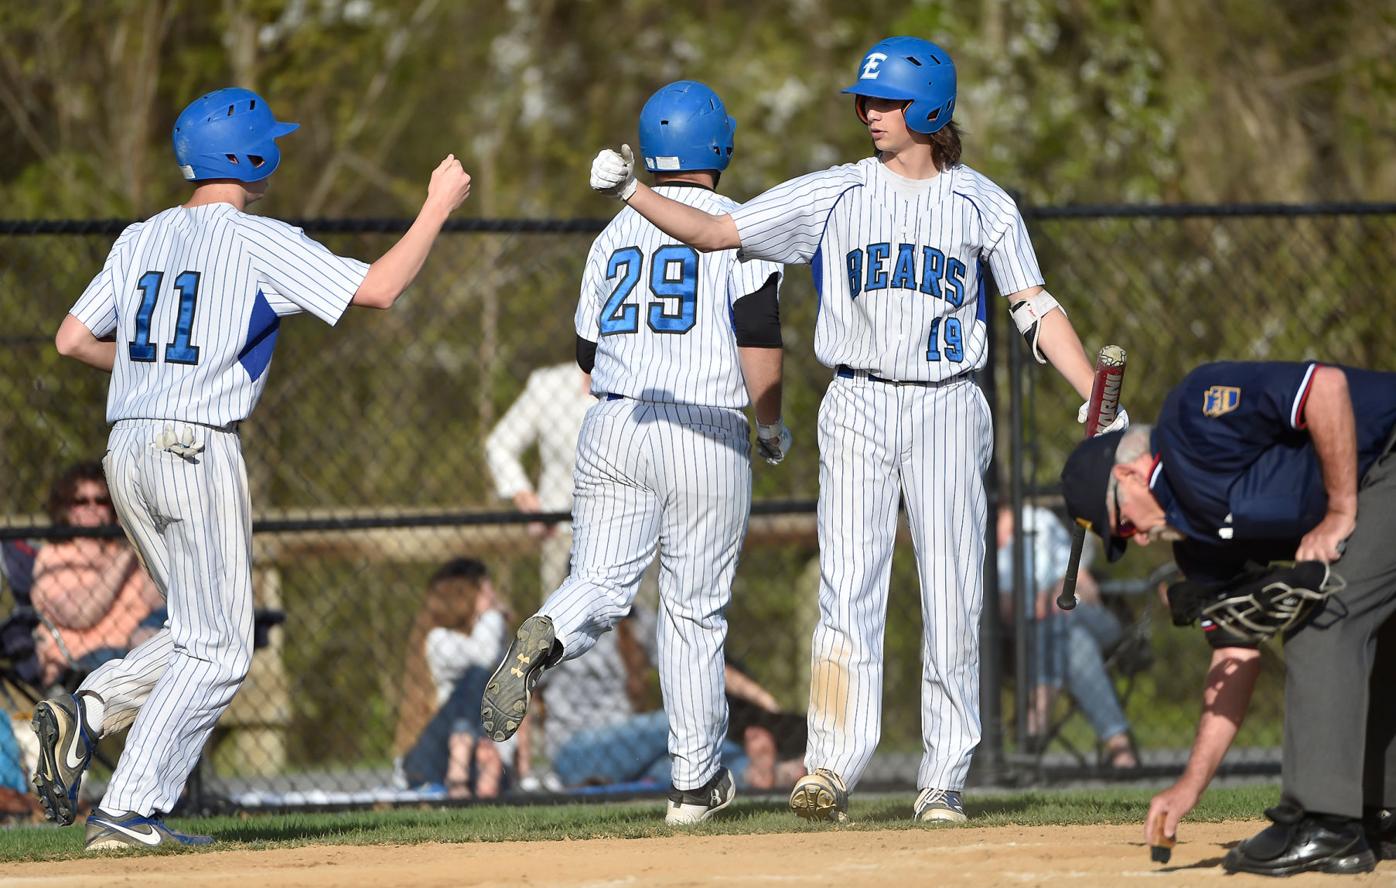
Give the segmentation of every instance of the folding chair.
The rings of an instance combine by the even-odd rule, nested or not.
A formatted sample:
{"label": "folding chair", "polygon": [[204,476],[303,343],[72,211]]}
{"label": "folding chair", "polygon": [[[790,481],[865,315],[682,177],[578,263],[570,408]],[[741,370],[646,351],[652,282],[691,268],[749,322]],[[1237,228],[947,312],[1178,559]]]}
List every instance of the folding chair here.
{"label": "folding chair", "polygon": [[[1149,606],[1149,598],[1161,582],[1166,582],[1178,572],[1171,562],[1156,569],[1143,579],[1107,581],[1101,583],[1102,598],[1118,617],[1127,615],[1120,638],[1102,652],[1104,666],[1114,685],[1121,709],[1127,711],[1139,677],[1155,663],[1152,647],[1153,608]],[[1080,749],[1062,734],[1066,725],[1081,712],[1078,702],[1068,695],[1066,709],[1050,722],[1036,749],[1040,768],[1042,758],[1048,747],[1055,743],[1069,754],[1080,768],[1095,770],[1103,766],[1104,747],[1096,742],[1095,763],[1089,760],[1087,751]],[[1145,603],[1137,615],[1129,615],[1127,610],[1117,603],[1132,597],[1142,597]]]}

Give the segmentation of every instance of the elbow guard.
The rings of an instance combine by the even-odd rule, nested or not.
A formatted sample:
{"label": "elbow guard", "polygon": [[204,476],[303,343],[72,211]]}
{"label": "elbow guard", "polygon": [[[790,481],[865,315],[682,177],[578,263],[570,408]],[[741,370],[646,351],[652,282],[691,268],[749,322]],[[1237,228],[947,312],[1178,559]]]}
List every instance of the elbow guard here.
{"label": "elbow guard", "polygon": [[1064,308],[1044,289],[1034,295],[1010,304],[1010,313],[1018,330],[1024,337],[1035,360],[1040,364],[1045,364],[1046,360],[1040,349],[1039,340],[1042,319],[1053,310],[1057,310],[1066,315]]}
{"label": "elbow guard", "polygon": [[583,372],[589,374],[593,371],[597,349],[597,343],[585,339],[579,335],[576,338],[576,360],[578,365]]}
{"label": "elbow guard", "polygon": [[760,288],[736,301],[732,309],[732,322],[736,340],[739,347],[781,348],[783,344],[781,335],[778,297],[779,273],[772,273]]}

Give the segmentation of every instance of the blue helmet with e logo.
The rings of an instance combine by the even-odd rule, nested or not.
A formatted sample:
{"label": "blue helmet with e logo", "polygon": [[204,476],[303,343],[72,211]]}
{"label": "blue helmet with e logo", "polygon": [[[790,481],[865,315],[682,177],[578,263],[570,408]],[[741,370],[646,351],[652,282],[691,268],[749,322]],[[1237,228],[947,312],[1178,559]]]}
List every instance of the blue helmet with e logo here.
{"label": "blue helmet with e logo", "polygon": [[851,95],[908,101],[904,114],[908,129],[925,134],[935,133],[951,121],[955,105],[957,86],[955,66],[949,54],[934,43],[916,37],[898,36],[884,39],[872,47],[863,57],[856,82],[842,91]]}

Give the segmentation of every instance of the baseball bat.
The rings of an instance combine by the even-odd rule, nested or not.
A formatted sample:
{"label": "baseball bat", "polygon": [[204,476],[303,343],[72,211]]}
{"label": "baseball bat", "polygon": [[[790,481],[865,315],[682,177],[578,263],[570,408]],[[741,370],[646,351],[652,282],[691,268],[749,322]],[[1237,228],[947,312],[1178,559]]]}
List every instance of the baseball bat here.
{"label": "baseball bat", "polygon": [[[1118,414],[1120,391],[1127,359],[1126,351],[1118,345],[1106,345],[1100,349],[1095,367],[1095,372],[1085,425],[1085,439],[1093,437],[1114,421]],[[1060,609],[1069,611],[1075,608],[1077,601],[1075,594],[1079,565],[1084,545],[1087,527],[1078,521],[1073,528],[1071,551],[1061,591],[1056,603]]]}

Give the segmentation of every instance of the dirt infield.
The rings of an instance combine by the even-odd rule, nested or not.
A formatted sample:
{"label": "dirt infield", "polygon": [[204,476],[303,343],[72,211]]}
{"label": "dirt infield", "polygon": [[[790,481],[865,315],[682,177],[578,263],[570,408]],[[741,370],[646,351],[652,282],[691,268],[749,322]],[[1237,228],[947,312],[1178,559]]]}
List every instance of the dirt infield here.
{"label": "dirt infield", "polygon": [[[360,885],[393,886],[675,886],[798,884],[844,886],[918,884],[971,885],[977,887],[1071,884],[1088,888],[1134,884],[1276,885],[1275,881],[1258,877],[1226,877],[1218,865],[1227,846],[1253,833],[1261,823],[1233,822],[1218,824],[1189,824],[1169,866],[1152,864],[1134,826],[1009,827],[882,831],[831,831],[819,834],[672,837],[647,839],[391,846],[326,846],[149,857],[128,857],[0,866],[0,882],[7,886],[239,886],[243,887]],[[1389,862],[1363,877],[1298,876],[1284,885],[1338,884],[1349,886],[1396,885],[1396,862]]]}

